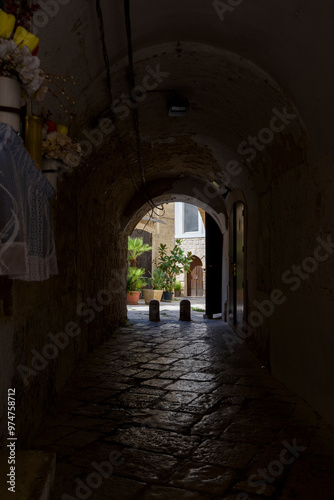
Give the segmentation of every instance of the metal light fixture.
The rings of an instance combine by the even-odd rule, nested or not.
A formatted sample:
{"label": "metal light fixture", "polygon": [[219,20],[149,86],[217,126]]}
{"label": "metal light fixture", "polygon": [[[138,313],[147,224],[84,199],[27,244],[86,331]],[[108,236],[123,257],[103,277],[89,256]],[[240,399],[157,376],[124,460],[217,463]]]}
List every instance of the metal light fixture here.
{"label": "metal light fixture", "polygon": [[189,107],[189,103],[187,99],[187,98],[181,96],[177,94],[169,98],[168,103],[168,116],[175,117],[185,116],[187,114]]}

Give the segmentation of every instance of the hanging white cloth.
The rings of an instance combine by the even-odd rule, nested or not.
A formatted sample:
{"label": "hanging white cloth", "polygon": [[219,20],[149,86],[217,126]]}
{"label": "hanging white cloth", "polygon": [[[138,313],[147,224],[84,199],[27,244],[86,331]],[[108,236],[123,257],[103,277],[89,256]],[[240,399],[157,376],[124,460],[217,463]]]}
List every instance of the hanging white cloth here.
{"label": "hanging white cloth", "polygon": [[52,274],[58,274],[55,246],[52,225],[51,212],[49,202],[55,194],[55,190],[37,167],[24,146],[21,139],[9,125],[0,122],[0,275],[6,275],[13,279],[18,279],[26,281],[40,281],[48,279]]}

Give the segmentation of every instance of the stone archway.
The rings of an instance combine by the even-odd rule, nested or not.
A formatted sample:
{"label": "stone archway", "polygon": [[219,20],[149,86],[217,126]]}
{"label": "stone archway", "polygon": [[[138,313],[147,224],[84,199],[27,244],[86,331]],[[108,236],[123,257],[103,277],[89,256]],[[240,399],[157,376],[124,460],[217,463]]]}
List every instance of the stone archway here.
{"label": "stone archway", "polygon": [[[185,178],[173,179],[165,178],[159,179],[149,185],[150,192],[156,195],[152,200],[157,206],[163,203],[178,202],[189,203],[201,208],[203,212],[210,216],[217,226],[222,235],[226,233],[228,224],[225,202],[219,194],[214,191],[211,198],[207,195],[212,193],[211,189],[212,183],[203,179],[196,177],[183,177]],[[141,193],[137,193],[126,208],[123,214],[121,225],[124,232],[129,234],[149,208],[148,204],[143,203],[143,198]],[[226,295],[228,274],[221,268],[221,274],[220,279],[223,284],[222,305],[227,299]],[[206,289],[206,284],[202,275],[202,285],[197,296],[203,296]],[[227,258],[228,247],[224,248],[222,240],[221,254],[226,253]],[[185,288],[187,294],[188,292],[187,275],[185,275]],[[192,248],[188,249],[195,255],[195,250]],[[201,263],[203,263],[205,252],[201,255],[202,258]]]}

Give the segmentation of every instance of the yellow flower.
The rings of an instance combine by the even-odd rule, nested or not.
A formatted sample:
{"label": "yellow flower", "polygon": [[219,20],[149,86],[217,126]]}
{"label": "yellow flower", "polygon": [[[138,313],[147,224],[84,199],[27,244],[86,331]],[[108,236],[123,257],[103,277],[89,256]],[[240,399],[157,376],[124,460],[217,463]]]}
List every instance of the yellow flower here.
{"label": "yellow flower", "polygon": [[57,132],[62,134],[67,135],[68,131],[68,127],[64,126],[66,125],[57,125]]}
{"label": "yellow flower", "polygon": [[18,26],[15,31],[13,39],[16,44],[16,45],[20,46],[21,44],[27,46],[29,49],[32,53],[39,43],[39,38],[37,37],[33,34],[29,32],[24,28],[20,26]]}
{"label": "yellow flower", "polygon": [[4,11],[0,9],[0,38],[7,39],[9,38],[12,33],[14,29],[15,23],[16,21],[14,15],[5,13]]}

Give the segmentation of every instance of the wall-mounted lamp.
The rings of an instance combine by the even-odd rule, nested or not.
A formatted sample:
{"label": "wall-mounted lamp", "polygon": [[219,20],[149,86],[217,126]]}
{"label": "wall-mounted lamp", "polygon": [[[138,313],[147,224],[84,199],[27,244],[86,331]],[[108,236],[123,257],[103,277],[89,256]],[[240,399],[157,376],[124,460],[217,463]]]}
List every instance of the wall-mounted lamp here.
{"label": "wall-mounted lamp", "polygon": [[182,97],[181,96],[177,94],[173,96],[171,96],[168,100],[168,116],[175,117],[185,116],[187,114],[189,107],[189,103],[187,99],[188,98]]}

